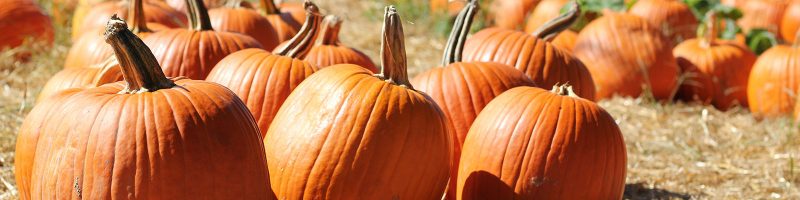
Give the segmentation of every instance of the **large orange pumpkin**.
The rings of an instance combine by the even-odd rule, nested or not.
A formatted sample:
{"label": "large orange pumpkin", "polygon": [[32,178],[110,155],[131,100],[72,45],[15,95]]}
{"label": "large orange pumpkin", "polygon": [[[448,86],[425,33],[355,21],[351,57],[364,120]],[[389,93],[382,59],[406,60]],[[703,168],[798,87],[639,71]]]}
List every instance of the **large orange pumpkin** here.
{"label": "large orange pumpkin", "polygon": [[444,114],[426,94],[414,90],[407,78],[402,26],[394,7],[390,6],[387,10],[382,46],[382,73],[376,75],[362,67],[350,64],[336,65],[320,70],[300,84],[282,106],[266,135],[265,144],[272,188],[279,199],[440,199],[447,185],[450,162],[450,138],[447,132]]}
{"label": "large orange pumpkin", "polygon": [[279,43],[286,41],[290,39],[297,34],[302,22],[295,19],[291,12],[289,13],[281,11],[272,0],[260,0],[261,7],[259,8],[262,13],[268,20],[272,25],[277,34]]}
{"label": "large orange pumpkin", "polygon": [[789,3],[785,0],[745,0],[738,8],[743,12],[743,17],[737,21],[740,26],[745,33],[749,32],[753,29],[758,28],[763,28],[776,35],[780,35],[780,25],[783,18],[784,12]]}
{"label": "large orange pumpkin", "polygon": [[41,9],[36,3],[31,0],[4,0],[0,2],[0,30],[5,30],[0,36],[0,50],[8,48],[13,48],[23,44],[26,38],[31,38],[35,41],[43,41],[51,45],[54,37],[53,26],[50,19]]}
{"label": "large orange pumpkin", "polygon": [[324,68],[330,66],[338,64],[352,64],[364,67],[376,73],[379,71],[368,56],[358,50],[344,45],[340,42],[338,37],[341,26],[342,20],[335,16],[331,15],[331,16],[326,17],[325,21],[317,39],[317,41],[305,57],[304,60],[320,68]]}
{"label": "large orange pumpkin", "polygon": [[220,32],[213,30],[207,11],[203,5],[201,0],[189,0],[189,7],[190,25],[189,29],[173,29],[161,31],[152,34],[144,40],[152,50],[162,67],[166,75],[171,77],[184,76],[191,79],[205,79],[214,66],[227,55],[243,49],[252,48],[261,48],[262,46],[254,39],[248,36],[236,33],[226,32]]}
{"label": "large orange pumpkin", "polygon": [[529,11],[535,7],[539,2],[541,0],[493,0],[491,4],[489,13],[493,19],[494,25],[501,28],[510,29],[517,29],[520,27],[524,26],[524,21],[527,16]]}
{"label": "large orange pumpkin", "polygon": [[658,28],[676,44],[688,39],[694,38],[696,34],[696,29],[698,25],[698,21],[688,6],[680,0],[639,0],[630,8],[629,13],[639,16],[648,21],[657,28]]}
{"label": "large orange pumpkin", "polygon": [[725,110],[737,104],[747,106],[747,84],[750,71],[757,56],[747,48],[729,41],[717,41],[716,15],[714,11],[709,11],[706,17],[707,27],[704,35],[698,35],[698,38],[687,40],[675,47],[673,52],[686,78],[683,82],[678,92],[678,97],[685,100],[696,100],[706,103],[710,103],[719,109]]}
{"label": "large orange pumpkin", "polygon": [[256,199],[275,198],[270,190],[266,161],[257,126],[242,102],[228,89],[213,83],[179,78],[170,80],[164,76],[156,60],[142,41],[135,36],[119,18],[112,18],[107,29],[106,39],[113,47],[126,81],[88,89],[71,89],[54,95],[38,104],[24,121],[18,137],[15,158],[16,177],[22,199]]}
{"label": "large orange pumpkin", "polygon": [[[84,68],[94,66],[99,66],[100,63],[105,62],[109,57],[113,57],[113,51],[101,36],[101,33],[87,32],[82,35],[70,48],[67,54],[65,61],[64,68]],[[155,29],[151,30],[145,20],[146,19],[143,6],[145,0],[129,0],[132,6],[128,6],[128,17],[131,31],[141,38],[144,38],[154,31],[163,30],[168,29],[165,27],[157,25]]]}
{"label": "large orange pumpkin", "polygon": [[82,68],[70,68],[64,69],[52,76],[44,86],[39,94],[37,98],[37,102],[41,101],[61,91],[72,88],[82,88],[97,87],[105,84],[123,80],[122,73],[119,67],[116,59],[112,57],[108,57],[106,61],[95,66],[91,66]]}
{"label": "large orange pumpkin", "polygon": [[558,83],[567,83],[575,85],[579,96],[592,100],[595,96],[594,85],[590,74],[584,64],[570,53],[556,47],[549,41],[561,31],[569,27],[572,22],[577,19],[580,12],[576,3],[571,11],[542,27],[536,34],[532,35],[519,31],[508,30],[497,28],[489,28],[480,31],[467,40],[464,49],[464,61],[474,61],[497,62],[512,66],[522,71],[532,79],[537,86],[544,87],[551,87]]}
{"label": "large orange pumpkin", "polygon": [[270,50],[274,49],[279,44],[278,35],[267,18],[261,15],[256,11],[250,8],[242,7],[241,0],[227,1],[229,2],[225,6],[209,10],[209,14],[212,26],[215,30],[220,31],[233,32],[247,35],[257,40],[265,49]]}
{"label": "large orange pumpkin", "polygon": [[308,52],[314,40],[322,17],[319,12],[317,7],[309,3],[309,18],[301,29],[297,36],[290,41],[290,45],[277,50],[273,54],[260,49],[247,49],[236,52],[224,58],[210,73],[206,80],[218,83],[229,88],[243,100],[250,110],[256,120],[262,134],[266,134],[278,110],[292,91],[309,76],[317,70],[316,66],[301,59]]}
{"label": "large orange pumpkin", "polygon": [[608,12],[603,16],[588,24],[579,34],[574,51],[575,55],[586,64],[594,79],[597,90],[596,99],[605,99],[616,95],[638,97],[646,90],[651,91],[654,97],[661,100],[671,99],[677,88],[679,68],[672,53],[672,44],[670,40],[645,20],[637,16],[630,14]]}
{"label": "large orange pumpkin", "polygon": [[450,180],[447,195],[448,199],[456,199],[456,180],[458,161],[461,151],[461,147],[472,123],[484,107],[490,101],[503,92],[509,89],[520,86],[534,86],[533,82],[522,72],[508,65],[492,62],[461,62],[464,43],[469,32],[473,16],[477,11],[477,5],[476,0],[471,0],[458,15],[446,46],[442,65],[422,73],[411,80],[416,89],[429,95],[443,111],[448,121],[447,126],[454,139],[453,153],[454,162],[451,168]]}
{"label": "large orange pumpkin", "polygon": [[569,87],[557,86],[550,91],[532,87],[517,87],[498,96],[487,105],[474,122],[466,139],[458,171],[458,199],[468,200],[475,199],[621,199],[625,185],[627,155],[623,136],[614,119],[598,105],[590,101],[574,96]]}
{"label": "large orange pumpkin", "polygon": [[795,105],[800,87],[800,46],[800,32],[797,33],[793,46],[781,45],[775,46],[761,54],[754,65],[750,73],[747,91],[748,100],[751,112],[758,117],[777,117],[791,114]]}
{"label": "large orange pumpkin", "polygon": [[[121,16],[130,16],[127,11],[130,11],[129,6],[131,1],[111,1],[95,4],[79,5],[88,7],[87,13],[78,18],[77,16],[73,18],[72,27],[72,39],[76,40],[85,33],[101,34],[107,18],[114,14]],[[143,11],[148,14],[144,17],[147,22],[156,23],[171,28],[175,28],[184,27],[187,20],[186,15],[170,7],[163,2],[158,1],[144,0]]]}
{"label": "large orange pumpkin", "polygon": [[781,23],[781,35],[783,39],[789,42],[794,42],[796,33],[800,30],[800,0],[796,0],[791,2],[788,7],[785,11]]}

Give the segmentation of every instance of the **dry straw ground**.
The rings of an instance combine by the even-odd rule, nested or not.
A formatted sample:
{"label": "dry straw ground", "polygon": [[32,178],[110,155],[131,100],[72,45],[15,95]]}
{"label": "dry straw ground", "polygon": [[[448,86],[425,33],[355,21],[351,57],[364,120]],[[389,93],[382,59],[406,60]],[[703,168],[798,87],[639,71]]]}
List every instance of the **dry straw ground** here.
{"label": "dry straw ground", "polygon": [[[800,139],[797,126],[789,119],[757,121],[744,109],[736,109],[726,112],[720,112],[711,107],[678,103],[663,105],[644,99],[617,98],[600,102],[619,122],[627,144],[628,160],[626,199],[800,199]],[[54,47],[45,47],[30,45],[20,48],[35,51],[30,62],[22,63],[12,60],[12,51],[0,51],[0,193],[0,199],[16,199],[13,170],[15,138],[20,124],[33,106],[36,95],[49,77],[62,67],[64,55],[70,46],[68,29],[58,26],[57,31],[57,41]],[[342,36],[343,42],[363,50],[377,62],[382,6],[386,5],[387,1],[375,0],[316,0],[326,12],[343,16],[346,20]],[[393,2],[399,4],[405,21],[410,70],[412,75],[437,65],[443,45],[442,23],[425,16],[424,7],[412,5],[408,2]],[[41,0],[44,7],[49,7],[49,0]]]}

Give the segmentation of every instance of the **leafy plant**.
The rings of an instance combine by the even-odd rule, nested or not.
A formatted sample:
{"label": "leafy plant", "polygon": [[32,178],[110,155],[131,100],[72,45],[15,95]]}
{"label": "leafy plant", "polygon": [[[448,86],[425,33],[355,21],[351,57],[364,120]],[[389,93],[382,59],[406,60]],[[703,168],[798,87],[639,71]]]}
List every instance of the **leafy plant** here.
{"label": "leafy plant", "polygon": [[778,42],[775,34],[772,33],[765,29],[760,28],[754,29],[749,32],[746,36],[746,43],[749,48],[754,52],[759,55],[768,49],[778,44]]}

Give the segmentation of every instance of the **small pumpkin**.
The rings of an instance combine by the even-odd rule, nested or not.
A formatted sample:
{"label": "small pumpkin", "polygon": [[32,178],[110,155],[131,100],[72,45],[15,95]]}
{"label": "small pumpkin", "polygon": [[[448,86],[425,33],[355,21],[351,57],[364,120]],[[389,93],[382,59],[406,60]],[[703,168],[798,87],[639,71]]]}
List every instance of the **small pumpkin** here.
{"label": "small pumpkin", "polygon": [[429,0],[429,6],[430,10],[434,12],[445,13],[449,16],[454,16],[458,15],[461,10],[465,7],[467,1],[461,0]]}
{"label": "small pumpkin", "polygon": [[614,119],[603,109],[591,101],[575,96],[568,86],[555,86],[551,91],[530,87],[518,87],[505,92],[490,102],[478,116],[467,135],[458,171],[458,199],[468,200],[475,199],[622,199],[625,184],[627,155],[623,136]]}
{"label": "small pumpkin", "polygon": [[[121,16],[130,16],[129,12],[130,1],[109,1],[96,4],[79,5],[88,7],[85,15],[80,18],[74,17],[72,25],[72,39],[76,40],[85,33],[101,34],[107,18],[115,13]],[[187,19],[184,14],[170,7],[163,2],[157,1],[143,0],[143,11],[147,14],[145,18],[147,22],[159,24],[171,28],[177,28],[185,26]]]}
{"label": "small pumpkin", "polygon": [[376,75],[360,66],[349,64],[334,65],[316,72],[297,87],[282,106],[266,135],[265,142],[270,180],[277,199],[440,199],[447,185],[450,162],[450,149],[451,141],[446,128],[444,114],[426,94],[414,90],[408,80],[401,21],[394,7],[390,6],[386,10],[382,48],[382,73]]}
{"label": "small pumpkin", "polygon": [[184,76],[191,79],[205,79],[214,66],[227,55],[243,49],[252,48],[261,48],[262,46],[254,39],[248,36],[236,33],[215,31],[211,25],[208,13],[201,0],[187,0],[190,8],[188,13],[190,26],[188,29],[173,29],[161,31],[152,34],[144,39],[145,43],[149,46],[163,68],[165,74],[170,77]]}
{"label": "small pumpkin", "polygon": [[785,0],[746,0],[737,7],[742,10],[743,17],[737,21],[740,26],[745,33],[749,33],[752,29],[763,28],[776,35],[780,35],[780,25],[783,18],[784,12],[789,3]]}
{"label": "small pumpkin", "polygon": [[169,79],[163,74],[156,60],[142,41],[130,31],[122,20],[113,15],[107,29],[106,39],[113,47],[125,81],[87,89],[70,89],[45,99],[34,108],[23,123],[18,136],[15,158],[15,173],[21,199],[267,199],[274,196],[269,189],[266,161],[258,129],[244,104],[229,90],[217,84],[181,78]]}
{"label": "small pumpkin", "polygon": [[289,41],[290,45],[281,48],[272,53],[259,49],[246,49],[231,54],[220,61],[210,73],[206,80],[217,83],[229,88],[243,100],[253,115],[261,131],[262,135],[266,133],[281,106],[292,91],[309,76],[317,70],[314,64],[301,60],[309,51],[320,25],[321,17],[318,9],[315,5],[308,3],[308,19],[296,37]]}
{"label": "small pumpkin", "polygon": [[705,35],[700,35],[695,39],[687,40],[675,47],[673,52],[686,78],[681,85],[677,96],[684,100],[695,100],[706,103],[710,103],[719,109],[726,110],[735,105],[747,106],[747,86],[749,74],[757,56],[747,48],[729,41],[720,41],[716,40],[717,32],[716,15],[715,11],[709,11],[706,17],[706,24]]}
{"label": "small pumpkin", "polygon": [[513,66],[523,72],[531,78],[538,87],[551,87],[558,83],[566,83],[575,84],[578,95],[591,100],[595,97],[594,85],[592,77],[584,64],[570,53],[554,46],[550,41],[563,30],[570,26],[579,16],[580,10],[577,3],[573,3],[569,12],[562,16],[541,27],[537,33],[531,35],[524,32],[497,28],[488,28],[480,31],[467,40],[464,49],[464,61],[471,61],[497,62]]}
{"label": "small pumpkin", "polygon": [[67,68],[60,71],[51,77],[43,87],[37,98],[37,103],[61,91],[72,88],[82,88],[97,87],[105,84],[123,80],[122,73],[118,65],[119,65],[116,59],[112,57],[108,57],[106,61],[95,66],[80,68]]}
{"label": "small pumpkin", "polygon": [[448,40],[441,66],[424,72],[416,76],[411,82],[417,90],[424,92],[430,96],[442,110],[448,120],[447,127],[454,139],[453,154],[454,161],[452,166],[447,194],[448,199],[456,199],[456,190],[458,158],[460,159],[461,147],[472,123],[484,107],[494,98],[509,89],[520,86],[534,86],[533,82],[522,72],[508,65],[492,62],[461,62],[462,50],[474,16],[477,11],[477,0],[471,0],[458,15]]}
{"label": "small pumpkin", "polygon": [[0,30],[5,30],[0,36],[0,50],[17,47],[23,44],[26,38],[30,37],[37,41],[43,41],[48,44],[52,44],[54,36],[53,27],[51,20],[36,3],[31,0],[3,0],[0,4]]}
{"label": "small pumpkin", "polygon": [[751,112],[757,117],[777,117],[791,114],[797,100],[797,95],[800,88],[800,69],[800,49],[800,31],[795,37],[795,41],[793,45],[778,45],[771,48],[760,55],[756,61],[750,73],[747,91],[748,100]]}
{"label": "small pumpkin", "polygon": [[676,44],[688,39],[694,38],[696,34],[696,29],[699,23],[689,7],[684,3],[679,0],[639,0],[630,8],[629,13],[639,16],[643,18],[659,29]]}
{"label": "small pumpkin", "polygon": [[541,26],[553,19],[558,17],[561,13],[561,9],[571,1],[569,0],[541,0],[533,10],[527,20],[525,28],[525,32],[533,33],[535,31]]}
{"label": "small pumpkin", "polygon": [[522,26],[529,11],[534,8],[538,4],[540,0],[493,0],[491,4],[490,10],[490,14],[493,20],[495,26],[502,28],[515,30]]}
{"label": "small pumpkin", "polygon": [[342,21],[339,17],[331,15],[331,16],[326,17],[316,42],[305,57],[304,60],[320,68],[324,68],[330,66],[338,64],[352,64],[365,67],[367,69],[376,73],[379,72],[369,57],[360,51],[356,49],[343,45],[339,40],[338,36],[341,28]]}
{"label": "small pumpkin", "polygon": [[791,43],[796,39],[794,37],[800,28],[800,1],[796,0],[792,1],[786,9],[781,22],[781,35],[783,39]]}
{"label": "small pumpkin", "polygon": [[268,20],[272,25],[277,34],[279,43],[287,41],[296,35],[301,26],[303,22],[301,22],[295,19],[293,14],[281,11],[272,0],[260,0],[261,7],[259,8],[261,12]]}
{"label": "small pumpkin", "polygon": [[663,100],[671,99],[677,89],[678,83],[679,68],[672,53],[672,44],[670,39],[662,35],[660,31],[640,17],[631,14],[607,12],[605,15],[589,23],[579,34],[574,51],[575,55],[586,64],[594,79],[597,90],[596,99],[605,99],[617,95],[635,97],[642,95],[645,89],[651,92],[656,99]]}
{"label": "small pumpkin", "polygon": [[277,32],[276,32],[267,18],[261,15],[256,11],[242,6],[241,0],[229,0],[225,6],[216,8],[209,10],[209,18],[210,16],[212,26],[215,30],[220,31],[240,33],[251,37],[257,40],[265,49],[270,50],[274,49],[279,44]]}

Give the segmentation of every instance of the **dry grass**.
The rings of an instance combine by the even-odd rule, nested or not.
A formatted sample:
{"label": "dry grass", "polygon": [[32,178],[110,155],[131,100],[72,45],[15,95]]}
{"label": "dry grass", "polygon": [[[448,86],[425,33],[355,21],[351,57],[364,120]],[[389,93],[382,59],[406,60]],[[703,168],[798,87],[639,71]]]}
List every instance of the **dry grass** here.
{"label": "dry grass", "polygon": [[[797,127],[788,119],[757,121],[745,110],[737,109],[724,113],[707,106],[679,104],[661,105],[643,99],[617,98],[600,102],[617,120],[625,136],[628,150],[628,183],[625,198],[633,199],[800,199],[800,160],[800,140]],[[13,174],[13,160],[16,132],[25,115],[29,112],[41,87],[63,64],[63,58],[70,44],[68,29],[57,27],[57,41],[54,47],[47,48],[31,44],[20,49],[35,51],[29,63],[14,62],[10,51],[0,52],[0,193],[0,199],[16,199]],[[382,8],[387,1],[317,0],[318,4],[327,12],[343,16],[346,20],[342,36],[343,42],[360,49],[377,61],[379,51]],[[416,12],[404,16],[409,69],[412,75],[437,65],[444,45],[441,23],[425,17],[420,6],[407,5],[412,0],[393,0],[406,2],[401,5],[400,12]]]}

